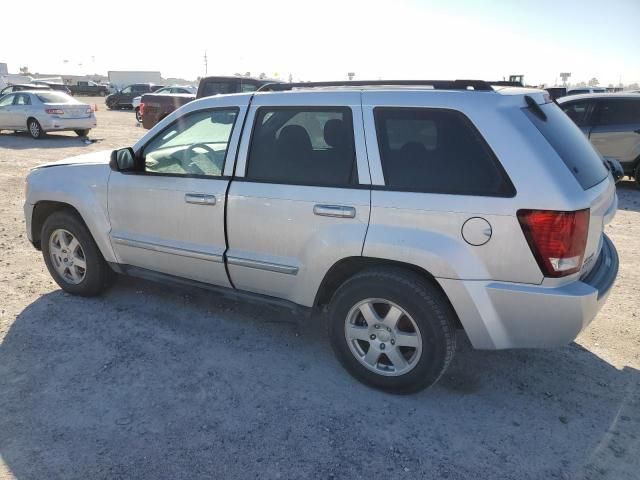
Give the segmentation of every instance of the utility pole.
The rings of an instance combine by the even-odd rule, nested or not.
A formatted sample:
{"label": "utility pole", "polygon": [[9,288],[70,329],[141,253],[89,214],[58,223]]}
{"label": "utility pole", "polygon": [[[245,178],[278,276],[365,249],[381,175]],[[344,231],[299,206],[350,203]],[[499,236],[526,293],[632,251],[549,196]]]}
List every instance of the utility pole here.
{"label": "utility pole", "polygon": [[208,65],[207,52],[205,49],[204,57],[205,75],[206,77],[208,74]]}

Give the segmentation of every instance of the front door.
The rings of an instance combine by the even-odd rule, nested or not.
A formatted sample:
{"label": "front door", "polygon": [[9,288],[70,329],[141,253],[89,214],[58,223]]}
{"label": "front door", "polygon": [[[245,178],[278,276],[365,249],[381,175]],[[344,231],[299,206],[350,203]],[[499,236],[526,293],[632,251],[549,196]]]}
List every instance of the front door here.
{"label": "front door", "polygon": [[[228,243],[227,262],[230,277],[236,288],[286,299],[310,307],[324,275],[340,259],[361,256],[368,222],[370,207],[369,176],[363,138],[359,93],[341,92],[332,106],[323,106],[325,98],[314,94],[300,93],[277,99],[267,96],[255,96],[247,123],[248,129],[252,123],[253,139],[243,138],[236,174],[229,190],[227,220]],[[291,106],[280,104],[277,100],[292,102]]]}
{"label": "front door", "polygon": [[[241,122],[241,110],[236,107],[224,107],[217,109],[198,110],[184,115],[145,144],[136,154],[139,165],[137,171],[129,173],[113,172],[109,180],[108,199],[112,245],[120,263],[185,278],[222,286],[230,286],[223,261],[226,247],[224,225],[225,197],[228,181],[225,171],[232,171]],[[230,163],[225,170],[225,161]]]}
{"label": "front door", "polygon": [[7,94],[0,98],[0,129],[11,129],[16,127],[15,121],[15,117],[13,103],[15,98],[15,94]]}

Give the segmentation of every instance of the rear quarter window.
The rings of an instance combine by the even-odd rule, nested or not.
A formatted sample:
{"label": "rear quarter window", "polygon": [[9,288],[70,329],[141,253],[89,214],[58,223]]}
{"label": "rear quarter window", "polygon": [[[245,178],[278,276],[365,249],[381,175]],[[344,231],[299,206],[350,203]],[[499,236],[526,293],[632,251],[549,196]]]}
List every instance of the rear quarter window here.
{"label": "rear quarter window", "polygon": [[556,105],[552,103],[548,103],[539,106],[547,118],[543,118],[535,113],[529,108],[523,108],[523,112],[536,127],[553,148],[584,190],[588,189],[599,183],[607,177],[608,171],[602,159],[581,131],[567,115]]}
{"label": "rear quarter window", "polygon": [[466,195],[510,197],[515,195],[515,190],[506,173],[484,139],[467,117],[457,111],[444,109],[418,108],[376,107],[374,114],[380,154],[386,187],[390,190]]}

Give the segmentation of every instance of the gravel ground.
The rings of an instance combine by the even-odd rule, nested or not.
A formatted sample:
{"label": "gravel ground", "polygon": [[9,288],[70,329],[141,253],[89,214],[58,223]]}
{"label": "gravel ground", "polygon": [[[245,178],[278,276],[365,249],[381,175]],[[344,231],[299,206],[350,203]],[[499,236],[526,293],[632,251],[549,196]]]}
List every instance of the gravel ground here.
{"label": "gravel ground", "polygon": [[131,144],[145,132],[136,126],[132,112],[106,112],[100,99],[90,99],[99,105],[98,128],[90,133],[95,143],[86,146],[74,134],[56,133],[41,141],[3,131],[0,141],[0,479],[203,478],[283,478],[356,479],[362,478],[623,479],[640,478],[640,290],[640,193],[630,181],[619,185],[620,212],[607,230],[619,249],[621,268],[617,284],[598,318],[573,344],[559,349],[488,352],[472,351],[461,334],[461,347],[448,373],[434,388],[413,396],[393,396],[372,390],[352,380],[332,356],[321,315],[306,320],[275,308],[249,304],[204,292],[124,278],[105,295],[91,300],[64,295],[49,277],[40,255],[26,240],[22,210],[24,178],[31,166],[81,153]]}

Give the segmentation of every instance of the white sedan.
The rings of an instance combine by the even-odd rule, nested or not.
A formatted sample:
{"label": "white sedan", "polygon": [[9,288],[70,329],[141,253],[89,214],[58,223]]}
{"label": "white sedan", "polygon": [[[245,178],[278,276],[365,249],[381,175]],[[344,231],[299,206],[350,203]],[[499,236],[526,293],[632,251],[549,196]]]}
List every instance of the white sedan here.
{"label": "white sedan", "polygon": [[0,130],[28,131],[33,138],[41,138],[46,132],[55,131],[73,131],[80,136],[86,136],[92,128],[97,127],[97,121],[94,113],[90,105],[83,103],[64,93],[55,91],[22,91],[0,96]]}

